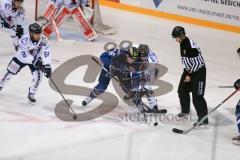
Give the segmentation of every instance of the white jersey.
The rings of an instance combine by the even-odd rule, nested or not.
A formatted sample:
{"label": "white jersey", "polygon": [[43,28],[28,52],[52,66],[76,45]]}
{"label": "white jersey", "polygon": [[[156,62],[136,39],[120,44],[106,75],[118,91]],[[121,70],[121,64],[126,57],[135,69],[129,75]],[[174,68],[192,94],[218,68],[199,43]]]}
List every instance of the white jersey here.
{"label": "white jersey", "polygon": [[148,58],[148,62],[151,63],[157,64],[158,62],[157,56],[156,56],[154,52],[150,51],[149,50]]}
{"label": "white jersey", "polygon": [[10,26],[10,27],[16,25],[23,25],[23,24],[25,17],[25,10],[22,8],[21,8],[17,10],[13,10],[13,4],[12,0],[0,0],[0,16],[1,14],[0,22],[2,17],[6,23],[7,22]]}
{"label": "white jersey", "polygon": [[43,62],[43,66],[44,65],[48,64],[51,65],[51,58],[49,48],[48,40],[44,37],[43,37],[38,41],[40,42],[34,43],[32,42],[29,34],[25,34],[19,41],[19,49],[15,56],[19,61],[25,64],[33,64],[36,59],[41,58]]}
{"label": "white jersey", "polygon": [[60,7],[65,6],[67,8],[72,8],[77,6],[77,8],[80,4],[80,3],[85,5],[88,4],[88,0],[49,0],[53,3],[55,3],[53,4],[59,8],[62,8]]}

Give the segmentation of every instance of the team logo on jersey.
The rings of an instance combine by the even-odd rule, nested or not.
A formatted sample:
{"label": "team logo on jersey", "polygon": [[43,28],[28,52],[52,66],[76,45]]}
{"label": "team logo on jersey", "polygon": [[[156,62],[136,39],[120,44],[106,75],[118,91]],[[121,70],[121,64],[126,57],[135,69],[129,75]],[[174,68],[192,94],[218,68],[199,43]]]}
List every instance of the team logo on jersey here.
{"label": "team logo on jersey", "polygon": [[5,4],[5,9],[9,10],[11,7],[11,5],[9,4]]}
{"label": "team logo on jersey", "polygon": [[154,4],[155,4],[156,8],[158,8],[160,4],[161,4],[163,0],[153,0]]}

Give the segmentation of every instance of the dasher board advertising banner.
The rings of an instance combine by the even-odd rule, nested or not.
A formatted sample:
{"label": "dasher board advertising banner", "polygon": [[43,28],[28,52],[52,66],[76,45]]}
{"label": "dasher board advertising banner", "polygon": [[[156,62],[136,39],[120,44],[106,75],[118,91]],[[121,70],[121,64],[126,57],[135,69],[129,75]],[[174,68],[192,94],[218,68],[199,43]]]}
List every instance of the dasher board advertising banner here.
{"label": "dasher board advertising banner", "polygon": [[195,18],[203,20],[206,20],[219,23],[226,24],[239,27],[240,25],[240,0],[121,0],[120,3],[126,4],[138,7],[155,10],[168,13]]}

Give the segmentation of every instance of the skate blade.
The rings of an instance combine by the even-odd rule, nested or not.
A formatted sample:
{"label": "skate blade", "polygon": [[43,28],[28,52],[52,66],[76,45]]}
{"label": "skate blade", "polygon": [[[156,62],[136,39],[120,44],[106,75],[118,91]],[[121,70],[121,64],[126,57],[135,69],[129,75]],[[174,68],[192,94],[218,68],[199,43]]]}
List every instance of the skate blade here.
{"label": "skate blade", "polygon": [[196,126],[195,129],[209,129],[209,125],[202,125],[200,126]]}
{"label": "skate blade", "polygon": [[178,117],[179,121],[183,121],[183,122],[192,120],[190,118],[190,116],[186,116],[184,117]]}
{"label": "skate blade", "polygon": [[236,140],[234,140],[231,142],[235,145],[240,145],[240,141]]}
{"label": "skate blade", "polygon": [[33,106],[34,105],[37,103],[35,102],[28,101],[29,104]]}

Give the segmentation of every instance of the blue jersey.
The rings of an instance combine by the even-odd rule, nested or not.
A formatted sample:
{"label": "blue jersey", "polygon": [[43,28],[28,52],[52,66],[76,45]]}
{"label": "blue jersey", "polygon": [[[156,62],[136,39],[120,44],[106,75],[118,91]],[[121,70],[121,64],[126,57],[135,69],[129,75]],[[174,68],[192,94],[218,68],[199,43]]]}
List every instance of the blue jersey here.
{"label": "blue jersey", "polygon": [[121,50],[119,49],[113,49],[108,51],[107,51],[101,54],[100,58],[102,62],[104,65],[105,66],[108,68],[109,65],[111,64],[112,58],[118,56],[121,52]]}
{"label": "blue jersey", "polygon": [[[114,49],[105,52],[101,54],[100,58],[103,65],[107,70],[111,72],[111,67],[109,66],[116,66],[113,68],[117,68],[118,69],[113,71],[115,72],[112,74],[116,74],[118,77],[118,75],[123,72],[118,72],[122,70],[123,66],[121,66],[122,64],[122,59],[123,61],[125,56],[126,57],[126,54],[119,49]],[[109,84],[110,80],[109,76],[107,76],[107,73],[103,68],[100,74],[99,80],[99,82],[95,88],[94,88],[96,92],[101,93],[103,93],[107,88]],[[126,63],[126,58],[125,60]],[[122,67],[119,67],[120,66]]]}

